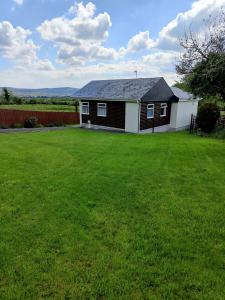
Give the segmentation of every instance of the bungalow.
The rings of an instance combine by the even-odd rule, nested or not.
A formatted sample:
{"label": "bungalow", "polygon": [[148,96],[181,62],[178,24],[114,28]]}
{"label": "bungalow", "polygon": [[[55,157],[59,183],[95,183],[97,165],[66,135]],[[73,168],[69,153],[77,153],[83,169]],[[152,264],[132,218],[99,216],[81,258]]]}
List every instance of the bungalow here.
{"label": "bungalow", "polygon": [[193,95],[184,92],[176,88],[170,88],[164,79],[163,77],[158,78],[142,78],[134,79],[106,80],[92,81],[78,91],[75,95],[80,101],[80,126],[83,127],[99,129],[108,129],[134,133],[156,132],[179,130],[187,129],[190,124],[192,114],[196,115],[198,107],[198,103],[199,99],[194,98]]}

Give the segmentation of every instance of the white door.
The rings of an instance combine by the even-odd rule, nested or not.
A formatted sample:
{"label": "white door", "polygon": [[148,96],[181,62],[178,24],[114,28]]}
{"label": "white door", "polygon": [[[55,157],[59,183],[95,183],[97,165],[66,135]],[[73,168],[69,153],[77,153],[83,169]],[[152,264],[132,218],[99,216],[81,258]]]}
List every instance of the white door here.
{"label": "white door", "polygon": [[139,104],[137,103],[126,102],[125,117],[125,131],[128,132],[134,133],[138,133],[139,129]]}

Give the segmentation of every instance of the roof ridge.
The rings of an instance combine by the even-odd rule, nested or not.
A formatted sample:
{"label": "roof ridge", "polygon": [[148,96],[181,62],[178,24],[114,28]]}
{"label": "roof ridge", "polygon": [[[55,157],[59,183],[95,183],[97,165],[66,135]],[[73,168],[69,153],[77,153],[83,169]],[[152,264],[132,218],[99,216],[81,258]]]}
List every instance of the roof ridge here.
{"label": "roof ridge", "polygon": [[107,81],[119,81],[132,80],[151,79],[151,80],[156,79],[160,80],[161,79],[164,77],[140,77],[138,78],[124,78],[118,79],[120,78],[116,79],[101,79],[89,81],[92,82]]}

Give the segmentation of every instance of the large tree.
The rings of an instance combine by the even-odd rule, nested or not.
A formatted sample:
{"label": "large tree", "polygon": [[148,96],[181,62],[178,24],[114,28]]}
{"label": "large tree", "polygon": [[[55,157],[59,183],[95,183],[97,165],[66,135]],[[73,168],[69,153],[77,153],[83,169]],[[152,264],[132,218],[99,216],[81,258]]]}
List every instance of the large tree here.
{"label": "large tree", "polygon": [[177,63],[176,68],[178,74],[183,75],[182,83],[186,88],[188,90],[199,96],[220,96],[225,102],[225,11],[221,8],[216,17],[211,16],[203,22],[205,23],[204,29],[199,34],[195,33],[190,29],[185,35],[185,37],[180,39],[181,53],[180,61]]}
{"label": "large tree", "polygon": [[216,16],[210,16],[204,20],[204,30],[197,34],[190,29],[185,34],[184,38],[180,38],[180,45],[182,49],[180,60],[176,66],[177,74],[184,75],[192,73],[193,69],[197,63],[207,60],[211,53],[216,53],[218,54],[225,53],[225,12],[221,7],[221,9]]}
{"label": "large tree", "polygon": [[192,71],[193,72],[186,76],[186,82],[191,91],[195,94],[203,97],[212,96],[212,95],[221,97],[225,103],[225,53],[217,54],[219,53],[210,53],[207,59],[201,62],[196,64]]}

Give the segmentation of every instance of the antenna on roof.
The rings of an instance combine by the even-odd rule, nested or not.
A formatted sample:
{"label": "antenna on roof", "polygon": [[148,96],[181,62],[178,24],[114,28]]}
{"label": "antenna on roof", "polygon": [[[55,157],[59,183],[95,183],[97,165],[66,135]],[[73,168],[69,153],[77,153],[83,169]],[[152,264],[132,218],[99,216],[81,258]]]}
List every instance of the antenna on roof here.
{"label": "antenna on roof", "polygon": [[138,71],[136,69],[134,72],[136,75],[136,80],[138,77]]}

